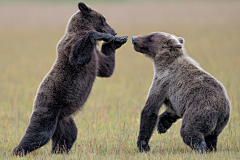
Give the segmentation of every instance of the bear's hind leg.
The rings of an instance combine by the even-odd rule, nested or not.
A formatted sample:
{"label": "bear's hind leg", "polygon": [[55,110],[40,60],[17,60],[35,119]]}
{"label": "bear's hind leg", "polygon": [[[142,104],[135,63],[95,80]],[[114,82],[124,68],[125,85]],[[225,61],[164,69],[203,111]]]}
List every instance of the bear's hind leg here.
{"label": "bear's hind leg", "polygon": [[217,151],[217,142],[218,136],[216,135],[209,135],[205,137],[205,138],[207,149],[208,152]]}
{"label": "bear's hind leg", "polygon": [[26,132],[18,146],[13,150],[13,155],[23,156],[32,151],[39,148],[47,143],[51,138],[55,130],[57,123],[60,111],[60,110],[53,108],[55,109],[46,109],[46,112],[43,111],[44,109],[35,110],[32,114],[30,119],[30,123],[27,128]]}
{"label": "bear's hind leg", "polygon": [[206,143],[204,137],[204,135],[200,132],[195,130],[195,128],[186,128],[182,127],[180,132],[181,134],[181,136],[185,144],[186,144],[191,148],[199,153],[203,153],[203,151],[206,151]]}
{"label": "bear's hind leg", "polygon": [[210,133],[215,130],[217,123],[218,117],[217,119],[217,114],[215,111],[211,110],[200,110],[202,111],[191,110],[191,111],[184,115],[183,122],[182,120],[181,135],[182,136],[184,143],[185,143],[191,147],[194,150],[198,151],[199,153],[203,153],[203,151],[206,151],[207,153],[207,141],[205,141],[205,139],[204,135],[206,135]]}
{"label": "bear's hind leg", "polygon": [[215,130],[210,134],[206,136],[205,135],[205,139],[207,146],[207,151],[210,152],[215,151],[216,153],[217,149],[217,143],[219,134],[223,131],[227,124],[229,120],[229,114],[223,115],[225,114],[221,114],[221,115],[218,120]]}
{"label": "bear's hind leg", "polygon": [[58,153],[56,154],[63,153],[68,153],[71,148],[72,148],[73,144],[77,138],[77,131],[78,131],[74,121],[72,117],[72,116],[62,119],[59,119],[57,126],[57,127],[54,134],[52,138],[52,153]]}

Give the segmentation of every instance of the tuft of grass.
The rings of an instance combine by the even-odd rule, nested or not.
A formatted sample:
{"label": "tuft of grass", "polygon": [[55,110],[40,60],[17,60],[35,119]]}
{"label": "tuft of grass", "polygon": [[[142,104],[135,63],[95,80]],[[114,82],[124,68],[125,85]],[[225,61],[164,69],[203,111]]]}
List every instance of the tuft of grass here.
{"label": "tuft of grass", "polygon": [[[129,35],[129,42],[116,52],[116,68],[112,77],[107,79],[97,78],[89,98],[83,109],[74,117],[78,130],[78,138],[68,155],[50,155],[50,143],[20,159],[153,159],[213,159],[240,159],[240,83],[240,45],[239,40],[240,16],[240,3],[236,1],[215,3],[205,1],[203,2],[191,2],[163,3],[153,2],[144,4],[122,3],[99,4],[92,3],[91,7],[104,15],[110,25],[117,31],[119,36]],[[167,133],[159,135],[155,131],[150,141],[151,152],[142,154],[138,153],[136,143],[139,129],[140,113],[145,102],[148,90],[151,84],[153,73],[152,62],[141,54],[134,51],[131,42],[131,36],[147,34],[154,31],[163,31],[183,37],[186,41],[185,46],[189,55],[195,59],[203,68],[224,84],[232,104],[231,118],[228,125],[219,138],[218,147],[218,152],[200,155],[195,153],[187,146],[183,142],[180,135],[181,120],[175,123]],[[64,33],[68,19],[77,9],[76,5],[41,5],[25,3],[21,5],[12,3],[9,5],[0,6],[0,33],[0,132],[0,159],[17,159],[11,156],[11,152],[19,143],[27,127],[32,110],[33,101],[39,84],[51,67],[56,57],[56,45]],[[160,111],[164,111],[164,106]]]}

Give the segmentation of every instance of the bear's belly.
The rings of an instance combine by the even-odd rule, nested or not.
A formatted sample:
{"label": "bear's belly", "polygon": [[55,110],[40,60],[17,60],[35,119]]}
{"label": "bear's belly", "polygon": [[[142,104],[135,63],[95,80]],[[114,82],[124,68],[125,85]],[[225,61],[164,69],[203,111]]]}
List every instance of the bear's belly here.
{"label": "bear's belly", "polygon": [[80,110],[86,101],[91,91],[95,77],[91,77],[93,78],[85,79],[84,82],[86,83],[78,83],[78,85],[73,86],[72,85],[71,90],[68,90],[68,94],[66,94],[65,100],[65,104],[62,108],[60,115],[60,119],[62,116],[63,118],[66,117],[70,116],[70,115],[75,113]]}
{"label": "bear's belly", "polygon": [[97,71],[96,61],[93,62],[90,69],[89,66],[85,66],[77,71],[70,68],[70,65],[64,65],[64,72],[58,67],[53,67],[51,71],[45,77],[39,87],[34,103],[34,111],[41,108],[45,108],[47,109],[52,108],[61,109],[60,118],[67,117],[77,112],[83,106],[87,99],[91,91],[94,81],[96,77]]}
{"label": "bear's belly", "polygon": [[180,110],[177,106],[172,104],[172,102],[168,99],[167,98],[164,102],[165,105],[167,109],[167,111],[175,114],[179,116],[179,117],[183,117],[183,115],[184,113],[180,111]]}
{"label": "bear's belly", "polygon": [[78,78],[72,80],[70,84],[71,85],[65,86],[67,87],[66,92],[64,98],[65,103],[63,104],[61,112],[60,117],[67,117],[75,113],[80,110],[86,101],[91,91],[96,75],[96,73],[91,73],[91,74],[83,72],[78,77]]}

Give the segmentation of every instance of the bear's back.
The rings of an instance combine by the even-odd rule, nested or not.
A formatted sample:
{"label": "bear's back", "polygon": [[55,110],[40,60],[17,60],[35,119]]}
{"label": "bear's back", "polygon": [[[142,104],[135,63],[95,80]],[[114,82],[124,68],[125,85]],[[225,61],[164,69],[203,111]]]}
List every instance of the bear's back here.
{"label": "bear's back", "polygon": [[186,110],[196,108],[196,107],[200,108],[209,107],[217,111],[222,112],[230,112],[230,102],[225,89],[221,83],[208,73],[202,69],[198,66],[192,63],[188,63],[188,59],[182,63],[178,64],[174,70],[172,70],[172,77],[169,83],[168,98],[171,102],[174,109],[175,108],[177,114],[182,117]]}

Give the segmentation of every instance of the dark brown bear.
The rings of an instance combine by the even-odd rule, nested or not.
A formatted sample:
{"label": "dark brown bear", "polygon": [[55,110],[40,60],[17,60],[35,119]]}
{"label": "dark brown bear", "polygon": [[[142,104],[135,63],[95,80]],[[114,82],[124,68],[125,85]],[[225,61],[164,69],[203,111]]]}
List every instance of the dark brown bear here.
{"label": "dark brown bear", "polygon": [[[116,33],[107,23],[105,18],[100,14],[86,6],[83,2],[78,4],[79,10],[69,20],[65,34],[58,44],[57,47],[57,58],[51,69],[45,77],[39,87],[34,102],[33,111],[26,132],[18,146],[13,150],[13,154],[21,156],[26,154],[48,143],[51,138],[52,142],[52,153],[68,153],[77,137],[77,128],[72,117],[73,114],[80,110],[86,101],[89,95],[96,76],[103,77],[110,77],[113,72],[115,64],[115,50],[122,46],[127,40],[127,36],[123,37],[114,37]],[[102,45],[101,51],[97,50],[96,43],[99,39],[105,41]]]}
{"label": "dark brown bear", "polygon": [[[154,32],[149,35],[133,37],[134,49],[138,52],[140,52],[152,59],[154,66],[154,75],[151,87],[150,87],[147,100],[141,114],[140,128],[137,145],[140,151],[149,151],[150,149],[148,143],[151,136],[156,125],[159,133],[165,133],[178,118],[183,118],[182,122],[181,133],[184,142],[193,149],[201,153],[204,151],[217,151],[217,140],[219,135],[223,130],[229,121],[231,105],[224,86],[212,76],[201,68],[196,62],[185,53],[185,49],[183,47],[184,39],[167,33],[159,32]],[[163,103],[166,107],[166,111],[158,117],[159,110]]]}

